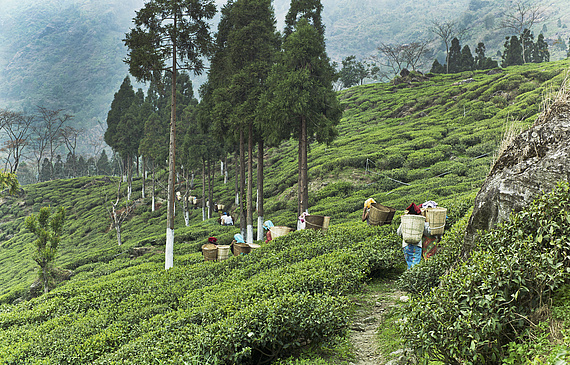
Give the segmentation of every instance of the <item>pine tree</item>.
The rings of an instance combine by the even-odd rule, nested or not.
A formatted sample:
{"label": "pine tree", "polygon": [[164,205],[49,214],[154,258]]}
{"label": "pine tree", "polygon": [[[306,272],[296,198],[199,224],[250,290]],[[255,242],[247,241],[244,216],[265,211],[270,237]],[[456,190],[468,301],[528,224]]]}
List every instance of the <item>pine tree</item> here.
{"label": "pine tree", "polygon": [[461,65],[461,49],[459,41],[457,38],[453,38],[451,42],[451,46],[449,52],[448,63],[448,67],[449,73],[456,73],[460,71]]}
{"label": "pine tree", "polygon": [[535,52],[534,36],[529,29],[524,29],[524,30],[520,38],[521,45],[523,49],[523,62],[528,63],[533,62],[533,56]]}
{"label": "pine tree", "polygon": [[501,66],[504,67],[515,65],[523,65],[523,59],[522,55],[523,51],[521,44],[516,36],[512,36],[510,37],[506,37],[506,40],[504,44],[505,49],[502,55],[503,62],[502,60]]}
{"label": "pine tree", "polygon": [[550,60],[550,55],[547,42],[544,40],[544,36],[541,32],[537,39],[537,41],[535,45],[534,50],[532,62],[538,63],[545,62],[549,62]]}
{"label": "pine tree", "polygon": [[[196,74],[200,74],[205,67],[201,57],[210,54],[211,40],[208,21],[215,15],[215,5],[213,0],[174,0],[170,1],[152,0],[145,4],[134,19],[135,27],[126,36],[125,43],[129,50],[125,63],[129,63],[129,72],[140,81],[160,80],[163,72],[168,70],[172,78],[171,87],[171,104],[169,140],[169,157],[168,202],[165,259],[165,270],[173,267],[174,232],[175,176],[176,109],[176,90],[179,62],[186,70],[192,70]],[[168,59],[172,61],[170,67],[165,66]]]}
{"label": "pine tree", "polygon": [[80,155],[77,161],[77,168],[78,176],[82,177],[83,176],[87,176],[88,174],[88,168],[87,163],[84,157]]}
{"label": "pine tree", "polygon": [[111,173],[111,166],[107,155],[105,149],[103,149],[99,158],[97,161],[97,170],[99,175],[110,175]]}
{"label": "pine tree", "polygon": [[34,242],[34,250],[33,258],[40,267],[39,274],[39,278],[43,286],[44,294],[47,294],[52,285],[53,275],[53,269],[52,265],[56,255],[59,244],[61,240],[61,235],[65,218],[65,208],[59,207],[53,215],[50,207],[42,207],[37,215],[32,214],[26,218],[25,222],[26,228],[32,232],[37,238]]}
{"label": "pine tree", "polygon": [[61,158],[61,155],[57,155],[56,158],[56,160],[54,164],[54,171],[53,171],[55,180],[56,179],[60,179],[65,178],[64,169],[64,165]]}
{"label": "pine tree", "polygon": [[473,56],[468,45],[465,45],[462,50],[461,53],[460,71],[471,71],[475,69],[475,64]]}
{"label": "pine tree", "polygon": [[66,161],[64,167],[66,177],[71,178],[78,177],[79,175],[76,155],[69,152],[66,157]]}
{"label": "pine tree", "polygon": [[39,181],[42,182],[48,181],[51,179],[53,167],[52,164],[48,158],[44,158],[40,172],[39,177]]}
{"label": "pine tree", "polygon": [[319,37],[324,42],[325,27],[322,21],[322,13],[323,7],[320,0],[291,0],[290,7],[285,19],[285,24],[284,37],[287,38],[294,30],[298,21],[301,19],[305,19],[315,28],[319,35]]}
{"label": "pine tree", "polygon": [[336,78],[335,71],[326,53],[324,41],[324,37],[319,29],[310,24],[307,19],[302,18],[296,23],[294,31],[286,37],[283,45],[282,58],[273,68],[268,80],[268,91],[265,97],[268,101],[271,119],[275,124],[266,130],[273,142],[296,134],[299,142],[299,153],[298,158],[299,176],[298,213],[308,211],[308,190],[307,157],[308,141],[310,137],[315,136],[318,142],[330,142],[337,134],[335,126],[339,122],[342,112],[337,96],[333,89],[333,82]]}
{"label": "pine tree", "polygon": [[435,59],[432,65],[430,72],[433,73],[437,74],[441,74],[445,73],[445,66],[440,64],[440,62],[436,59]]}
{"label": "pine tree", "polygon": [[483,42],[479,42],[476,49],[475,48],[475,53],[476,55],[474,60],[475,64],[475,68],[480,70],[484,69],[486,57],[485,54],[486,48]]}
{"label": "pine tree", "polygon": [[119,89],[115,94],[109,111],[107,117],[107,129],[104,135],[104,140],[111,148],[116,149],[118,145],[117,139],[120,137],[118,131],[120,120],[131,106],[135,99],[135,93],[129,78],[127,75],[123,81]]}

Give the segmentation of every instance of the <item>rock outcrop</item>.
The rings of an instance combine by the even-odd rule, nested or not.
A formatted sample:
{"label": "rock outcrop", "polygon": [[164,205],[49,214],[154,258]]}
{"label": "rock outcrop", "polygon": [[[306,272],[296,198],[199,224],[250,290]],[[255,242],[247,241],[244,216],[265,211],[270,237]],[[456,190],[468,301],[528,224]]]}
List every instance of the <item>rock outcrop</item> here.
{"label": "rock outcrop", "polygon": [[511,212],[520,210],[527,205],[540,193],[550,191],[559,181],[570,181],[570,103],[567,95],[560,94],[557,100],[546,111],[541,114],[533,127],[517,136],[499,157],[495,163],[474,202],[474,210],[467,227],[466,238],[467,243],[473,242],[478,230],[486,230],[495,227],[497,223],[507,220]]}

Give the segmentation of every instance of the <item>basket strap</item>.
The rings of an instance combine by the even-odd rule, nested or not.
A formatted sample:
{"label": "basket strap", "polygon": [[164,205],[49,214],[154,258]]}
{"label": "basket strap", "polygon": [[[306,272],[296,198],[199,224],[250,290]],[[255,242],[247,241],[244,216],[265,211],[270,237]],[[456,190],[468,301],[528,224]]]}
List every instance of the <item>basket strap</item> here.
{"label": "basket strap", "polygon": [[436,227],[430,227],[430,230],[440,229],[445,227],[445,222],[442,226]]}

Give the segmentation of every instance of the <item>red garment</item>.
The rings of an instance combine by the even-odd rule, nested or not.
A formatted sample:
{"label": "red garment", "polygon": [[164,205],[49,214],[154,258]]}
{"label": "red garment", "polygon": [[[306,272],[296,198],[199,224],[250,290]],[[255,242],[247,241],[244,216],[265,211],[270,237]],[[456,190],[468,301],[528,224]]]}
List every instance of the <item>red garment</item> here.
{"label": "red garment", "polygon": [[437,253],[438,249],[437,243],[439,242],[439,238],[438,237],[426,236],[424,234],[423,238],[422,249],[422,255],[424,259],[427,259],[431,257]]}
{"label": "red garment", "polygon": [[407,209],[408,210],[408,214],[417,215],[421,215],[421,210],[416,204],[412,202]]}
{"label": "red garment", "polygon": [[266,239],[265,243],[267,243],[272,240],[271,233],[269,229],[266,234]]}

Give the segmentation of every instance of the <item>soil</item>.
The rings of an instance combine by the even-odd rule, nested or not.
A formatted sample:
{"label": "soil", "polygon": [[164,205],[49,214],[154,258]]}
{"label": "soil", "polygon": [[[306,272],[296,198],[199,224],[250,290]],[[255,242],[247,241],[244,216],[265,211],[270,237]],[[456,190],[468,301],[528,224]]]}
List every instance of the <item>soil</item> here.
{"label": "soil", "polygon": [[405,293],[396,289],[394,283],[390,283],[387,290],[375,291],[370,289],[356,301],[358,307],[350,331],[350,338],[355,350],[356,359],[350,364],[359,365],[372,365],[385,364],[388,360],[386,354],[382,354],[378,347],[378,341],[376,335],[378,328],[381,328],[384,318],[384,314],[397,304],[401,296],[405,295]]}

